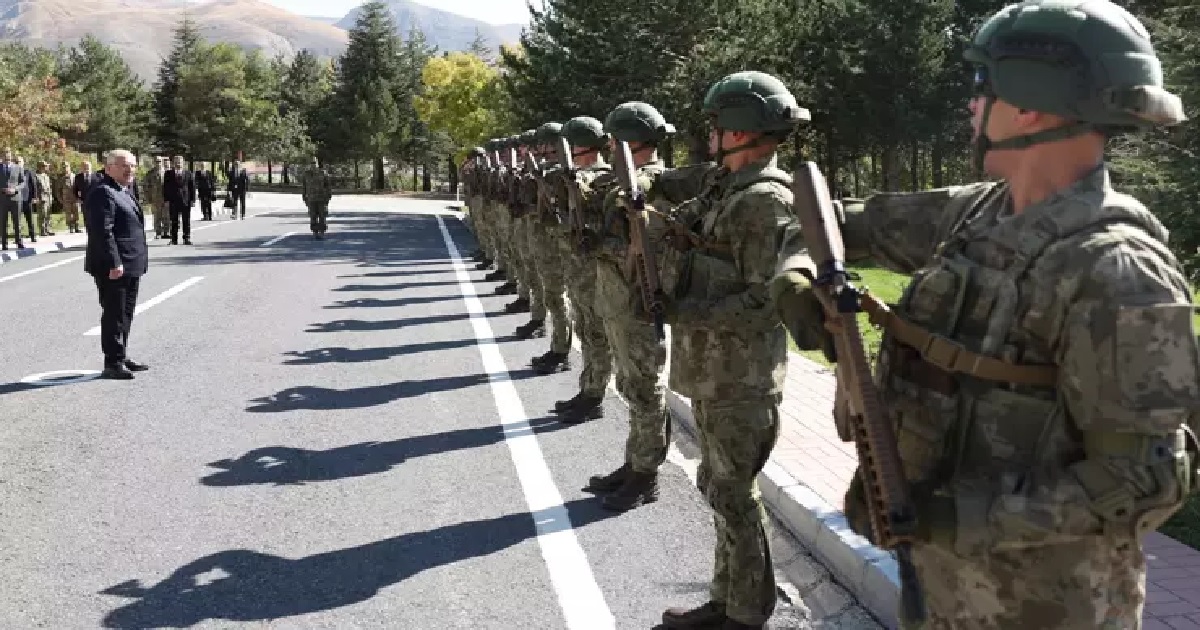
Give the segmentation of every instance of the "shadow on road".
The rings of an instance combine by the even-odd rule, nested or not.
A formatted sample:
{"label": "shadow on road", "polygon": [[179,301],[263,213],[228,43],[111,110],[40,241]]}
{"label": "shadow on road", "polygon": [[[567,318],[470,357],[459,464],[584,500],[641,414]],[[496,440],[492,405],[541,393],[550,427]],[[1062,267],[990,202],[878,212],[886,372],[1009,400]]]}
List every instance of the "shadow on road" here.
{"label": "shadow on road", "polygon": [[[470,313],[452,313],[448,314],[425,316],[420,316],[391,320],[339,320],[311,325],[305,332],[316,333],[345,332],[363,332],[370,331],[391,330],[426,324],[435,324],[461,320],[470,318]],[[489,318],[503,317],[510,314],[501,310],[484,314]]]}
{"label": "shadow on road", "polygon": [[385,442],[366,442],[322,450],[277,446],[254,449],[235,459],[226,459],[213,462],[207,465],[222,470],[203,477],[200,481],[203,485],[217,487],[243,486],[260,484],[293,485],[358,477],[386,472],[407,461],[419,457],[501,444],[507,437],[520,437],[572,428],[553,417],[548,416],[529,420],[531,430],[504,429],[497,425],[409,437]]}
{"label": "shadow on road", "polygon": [[103,590],[103,594],[137,599],[107,614],[102,623],[104,628],[190,627],[205,620],[273,621],[315,612],[330,610],[365,601],[381,590],[427,570],[497,553],[536,537],[535,520],[547,530],[557,532],[585,526],[613,516],[601,508],[598,499],[589,498],[565,503],[566,510],[551,508],[533,513],[523,512],[403,534],[364,545],[293,559],[245,549],[222,551],[190,562],[154,586],[143,586],[139,580],[131,580]]}
{"label": "shadow on road", "polygon": [[[461,376],[441,377],[422,380],[406,380],[393,383],[341,390],[314,386],[302,386],[287,388],[273,395],[252,400],[253,404],[245,411],[256,413],[273,413],[297,410],[326,410],[357,409],[385,405],[401,399],[416,397],[431,393],[454,390],[489,383],[489,377],[486,373]],[[517,380],[538,376],[533,369],[510,371],[507,378]]]}
{"label": "shadow on road", "polygon": [[364,298],[359,298],[347,300],[340,300],[333,304],[327,305],[323,308],[330,309],[394,307],[402,307],[417,304],[425,304],[449,301],[457,301],[463,299],[460,294],[445,296],[416,296],[392,299]]}
{"label": "shadow on road", "polygon": [[[420,353],[474,346],[479,342],[472,336],[471,338],[425,342],[389,347],[359,348],[355,349],[343,347],[329,347],[303,351],[287,351],[286,355],[296,357],[284,361],[284,365],[310,365],[340,363],[361,363],[387,360],[401,356]],[[493,342],[500,343],[519,340],[514,334],[501,337],[496,337]],[[0,386],[0,393],[4,392]]]}

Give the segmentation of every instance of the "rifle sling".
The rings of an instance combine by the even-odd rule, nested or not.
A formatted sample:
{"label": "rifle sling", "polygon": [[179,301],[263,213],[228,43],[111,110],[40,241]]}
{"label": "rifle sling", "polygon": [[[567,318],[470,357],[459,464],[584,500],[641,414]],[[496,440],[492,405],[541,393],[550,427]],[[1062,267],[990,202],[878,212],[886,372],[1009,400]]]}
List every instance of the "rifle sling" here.
{"label": "rifle sling", "polygon": [[946,372],[962,374],[985,380],[1026,385],[1052,387],[1058,383],[1058,371],[1056,366],[1048,365],[1017,364],[976,353],[945,337],[931,333],[916,325],[901,319],[884,304],[868,293],[861,296],[860,306],[867,313],[871,323],[888,331],[900,342],[918,351],[924,361]]}

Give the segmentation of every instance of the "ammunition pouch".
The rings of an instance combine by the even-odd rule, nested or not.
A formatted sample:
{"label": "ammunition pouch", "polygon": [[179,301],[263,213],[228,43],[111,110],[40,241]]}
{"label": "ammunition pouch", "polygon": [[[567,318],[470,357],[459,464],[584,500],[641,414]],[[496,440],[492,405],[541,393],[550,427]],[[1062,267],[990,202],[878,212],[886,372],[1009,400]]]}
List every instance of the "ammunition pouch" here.
{"label": "ammunition pouch", "polygon": [[[1102,521],[1104,535],[1121,538],[1135,538],[1159,528],[1182,506],[1187,496],[1197,488],[1197,456],[1200,452],[1200,445],[1190,427],[1184,426],[1171,434],[1161,435],[1090,431],[1083,434],[1086,458],[1069,468],[1091,500],[1091,508]],[[1136,470],[1144,471],[1146,479],[1152,487],[1141,490],[1117,471],[1128,466],[1116,467],[1114,460],[1122,460],[1133,464]]]}

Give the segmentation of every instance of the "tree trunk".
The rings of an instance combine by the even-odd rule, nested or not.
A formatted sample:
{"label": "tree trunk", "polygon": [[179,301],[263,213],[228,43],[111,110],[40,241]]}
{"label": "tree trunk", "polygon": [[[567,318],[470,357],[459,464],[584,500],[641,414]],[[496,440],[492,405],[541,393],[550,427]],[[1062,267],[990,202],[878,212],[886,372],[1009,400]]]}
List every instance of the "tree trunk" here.
{"label": "tree trunk", "polygon": [[920,183],[921,177],[920,160],[919,143],[914,140],[911,147],[910,164],[912,188],[914,192],[922,189]]}
{"label": "tree trunk", "polygon": [[883,190],[887,192],[897,192],[900,188],[900,174],[901,170],[900,163],[900,157],[898,148],[894,142],[890,142],[884,146],[882,153]]}
{"label": "tree trunk", "polygon": [[944,139],[939,135],[934,141],[931,152],[932,184],[933,188],[942,188],[944,185],[944,163],[943,165]]}
{"label": "tree trunk", "polygon": [[372,186],[372,190],[381,191],[385,189],[386,184],[384,174],[384,166],[382,156],[376,156],[373,161],[374,170],[374,174]]}
{"label": "tree trunk", "polygon": [[412,191],[415,192],[418,190],[419,184],[419,170],[418,165],[414,163],[412,169],[413,178],[412,183]]}
{"label": "tree trunk", "polygon": [[282,165],[281,174],[282,184],[286,185],[290,184],[290,170],[289,165],[285,163]]}
{"label": "tree trunk", "polygon": [[432,192],[432,184],[430,170],[428,164],[422,166],[423,179],[422,182],[422,190],[425,192]]}
{"label": "tree trunk", "polygon": [[353,189],[358,190],[360,186],[359,184],[361,175],[360,174],[360,164],[357,158],[353,161],[354,181]]}
{"label": "tree trunk", "polygon": [[267,171],[268,179],[267,183],[269,187],[269,185],[273,184],[274,180],[274,170],[273,163],[270,159],[267,162],[268,173]]}
{"label": "tree trunk", "polygon": [[456,191],[458,187],[458,168],[454,160],[454,156],[452,154],[447,156],[448,175],[450,186],[450,192],[452,193]]}
{"label": "tree trunk", "polygon": [[664,153],[663,157],[667,168],[674,168],[675,159],[674,158],[674,149],[672,140],[668,137],[663,144],[663,149]]}

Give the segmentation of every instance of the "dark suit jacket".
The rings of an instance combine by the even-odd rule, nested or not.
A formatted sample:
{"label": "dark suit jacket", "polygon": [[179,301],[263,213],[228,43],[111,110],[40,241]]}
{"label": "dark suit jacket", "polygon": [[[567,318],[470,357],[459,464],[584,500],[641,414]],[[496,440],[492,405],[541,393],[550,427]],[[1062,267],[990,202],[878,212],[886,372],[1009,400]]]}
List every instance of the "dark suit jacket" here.
{"label": "dark suit jacket", "polygon": [[94,171],[90,176],[82,172],[76,174],[73,185],[73,191],[78,199],[81,201],[85,200],[90,190],[103,180],[104,176],[103,172],[98,172]]}
{"label": "dark suit jacket", "polygon": [[32,199],[36,198],[37,188],[37,180],[33,171],[24,167],[22,175],[22,183],[18,188],[18,194],[17,199],[23,206],[28,204]]}
{"label": "dark suit jacket", "polygon": [[194,179],[190,171],[183,169],[177,171],[172,168],[163,172],[163,190],[164,198],[167,202],[178,205],[182,205],[190,208],[195,203],[196,193]]}
{"label": "dark suit jacket", "polygon": [[197,191],[201,198],[208,197],[210,200],[214,198],[215,188],[215,178],[212,172],[196,171],[195,176]]}
{"label": "dark suit jacket", "polygon": [[106,277],[110,270],[123,265],[125,275],[136,277],[144,275],[148,267],[148,251],[146,243],[143,212],[132,196],[109,176],[103,174],[100,183],[92,188],[83,202],[88,239],[85,260],[85,271],[93,276]]}
{"label": "dark suit jacket", "polygon": [[227,189],[231,192],[239,194],[243,194],[247,192],[248,188],[248,174],[245,168],[241,168],[236,171],[230,170]]}

